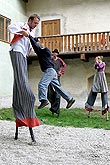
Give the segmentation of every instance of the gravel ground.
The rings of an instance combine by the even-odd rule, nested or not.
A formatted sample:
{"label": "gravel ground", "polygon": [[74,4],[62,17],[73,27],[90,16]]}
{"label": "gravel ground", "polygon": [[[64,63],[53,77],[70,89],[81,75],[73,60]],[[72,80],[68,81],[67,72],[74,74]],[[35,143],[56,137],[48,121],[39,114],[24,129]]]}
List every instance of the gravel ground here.
{"label": "gravel ground", "polygon": [[110,165],[110,131],[108,130],[98,129],[84,128],[62,127],[56,127],[52,126],[42,125],[33,129],[37,142],[36,145],[30,145],[31,140],[28,128],[27,127],[23,127],[19,128],[19,138],[18,140],[14,140],[15,127],[15,123],[14,122],[4,121],[0,120],[0,164],[3,165]]}

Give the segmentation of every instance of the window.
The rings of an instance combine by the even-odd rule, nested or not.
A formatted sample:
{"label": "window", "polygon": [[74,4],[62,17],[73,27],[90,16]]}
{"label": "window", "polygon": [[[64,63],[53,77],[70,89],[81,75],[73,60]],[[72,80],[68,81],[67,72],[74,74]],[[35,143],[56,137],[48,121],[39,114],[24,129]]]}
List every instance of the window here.
{"label": "window", "polygon": [[10,42],[10,34],[7,28],[11,21],[10,19],[5,17],[1,15],[0,16],[0,40],[6,42]]}
{"label": "window", "polygon": [[60,33],[60,19],[58,19],[54,20],[42,21],[42,36],[55,35],[61,34]]}

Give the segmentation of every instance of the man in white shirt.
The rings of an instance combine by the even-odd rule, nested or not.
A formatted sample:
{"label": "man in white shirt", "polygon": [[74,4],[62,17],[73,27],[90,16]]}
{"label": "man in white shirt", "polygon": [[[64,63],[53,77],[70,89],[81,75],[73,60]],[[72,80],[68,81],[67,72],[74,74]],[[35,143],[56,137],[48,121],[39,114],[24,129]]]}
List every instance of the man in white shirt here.
{"label": "man in white shirt", "polygon": [[25,126],[29,127],[30,132],[32,140],[32,142],[35,142],[35,139],[33,133],[32,127],[39,126],[40,124],[39,120],[36,117],[36,115],[34,109],[35,97],[30,87],[28,80],[27,65],[27,61],[26,57],[29,53],[32,48],[30,41],[28,38],[22,35],[23,29],[32,35],[33,31],[34,28],[39,24],[40,18],[37,14],[34,14],[29,17],[27,23],[19,22],[8,26],[8,29],[10,33],[14,34],[14,37],[11,42],[10,53],[11,60],[13,68],[14,74],[13,96],[13,102],[12,106],[13,106],[14,113],[16,120],[16,128],[15,139],[18,139],[18,127]]}

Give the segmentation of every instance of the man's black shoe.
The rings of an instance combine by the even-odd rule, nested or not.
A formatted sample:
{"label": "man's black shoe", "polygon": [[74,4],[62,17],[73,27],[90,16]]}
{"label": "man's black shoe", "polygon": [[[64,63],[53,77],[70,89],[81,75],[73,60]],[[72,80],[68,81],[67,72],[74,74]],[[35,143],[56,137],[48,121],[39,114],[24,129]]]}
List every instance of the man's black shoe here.
{"label": "man's black shoe", "polygon": [[72,103],[73,105],[75,101],[72,97],[72,99],[68,101],[68,103],[66,107],[67,109],[71,107],[72,105]]}
{"label": "man's black shoe", "polygon": [[42,100],[40,106],[39,104],[38,109],[41,109],[50,103],[46,100]]}

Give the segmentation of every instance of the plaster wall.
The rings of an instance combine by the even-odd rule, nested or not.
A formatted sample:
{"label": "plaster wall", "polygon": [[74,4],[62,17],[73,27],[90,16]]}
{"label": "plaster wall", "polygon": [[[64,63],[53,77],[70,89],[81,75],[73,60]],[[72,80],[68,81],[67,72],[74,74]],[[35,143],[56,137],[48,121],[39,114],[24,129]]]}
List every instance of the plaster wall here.
{"label": "plaster wall", "polygon": [[[67,0],[42,0],[29,0],[27,4],[27,15],[29,15],[32,13],[37,13],[40,15],[41,19],[41,21],[55,19],[60,19],[61,21],[61,34],[65,34],[82,33],[92,32],[103,31],[109,31],[110,27],[110,24],[108,20],[110,19],[110,1],[108,0]],[[36,31],[36,35],[41,35],[41,27],[38,31],[38,28]]]}
{"label": "plaster wall", "polygon": [[[12,98],[13,80],[13,72],[11,63],[9,53],[10,45],[7,43],[0,41],[0,108],[7,107],[11,107],[12,103]],[[10,19],[12,23],[22,21],[26,21],[26,17],[27,18],[25,14],[26,12],[26,7],[22,0],[0,0],[0,14]]]}

